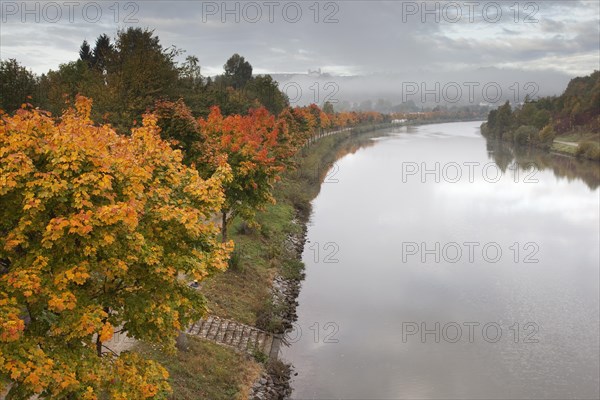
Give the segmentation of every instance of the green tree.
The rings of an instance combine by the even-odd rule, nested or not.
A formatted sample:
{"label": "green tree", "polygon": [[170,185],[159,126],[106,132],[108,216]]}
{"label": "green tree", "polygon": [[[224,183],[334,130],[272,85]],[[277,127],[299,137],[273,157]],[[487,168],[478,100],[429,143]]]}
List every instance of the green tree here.
{"label": "green tree", "polygon": [[41,92],[44,96],[46,100],[43,104],[36,104],[55,114],[59,115],[64,108],[66,103],[73,103],[77,94],[90,94],[91,85],[88,85],[89,79],[92,75],[84,61],[79,60],[61,65],[56,71],[50,70],[47,74],[43,74],[40,78],[39,85],[40,94]]}
{"label": "green tree", "polygon": [[245,94],[249,100],[257,102],[259,106],[263,106],[271,113],[277,115],[287,107],[289,106],[289,101],[287,97],[283,92],[279,90],[278,83],[269,75],[259,75],[249,80],[244,89]]}
{"label": "green tree", "polygon": [[184,86],[192,91],[196,90],[201,87],[203,83],[203,79],[201,73],[201,68],[199,64],[199,59],[195,56],[188,56],[185,61],[179,69],[180,78]]}
{"label": "green tree", "polygon": [[59,116],[66,103],[70,104],[74,104],[77,95],[81,95],[91,97],[95,97],[97,106],[93,112],[93,119],[100,120],[113,106],[113,100],[114,96],[110,86],[106,84],[104,76],[98,71],[92,68],[89,68],[85,61],[80,60],[60,65],[57,71],[50,70],[47,74],[43,74],[39,79],[38,90],[40,94],[40,101],[34,104]]}
{"label": "green tree", "polygon": [[544,147],[550,147],[552,144],[556,135],[552,125],[547,125],[540,131],[538,135],[539,141]]}
{"label": "green tree", "polygon": [[246,61],[244,57],[236,53],[231,57],[227,61],[224,66],[225,76],[230,84],[236,89],[243,88],[246,84],[252,77],[252,73],[253,69],[250,63]]}
{"label": "green tree", "polygon": [[199,59],[195,56],[187,56],[185,61],[182,65],[178,67],[179,71],[179,86],[177,96],[184,99],[186,104],[197,114],[203,115],[207,115],[210,107],[207,86],[207,82],[201,74],[201,68],[199,63]]}
{"label": "green tree", "polygon": [[323,112],[324,112],[329,115],[334,114],[334,106],[328,101],[326,101],[323,106]]}
{"label": "green tree", "polygon": [[[165,101],[157,101],[154,111],[158,118],[158,124],[161,129],[161,137],[169,142],[173,147],[182,151],[184,164],[188,165],[193,165],[199,158],[205,143],[206,139],[205,135],[201,132],[198,122],[193,116],[191,111],[181,98],[177,102]],[[211,175],[205,169],[206,165],[201,164],[196,166],[201,172],[203,176]]]}
{"label": "green tree", "polygon": [[86,40],[84,40],[80,48],[80,52],[79,53],[80,59],[86,63],[90,68],[93,66],[94,62],[94,57],[91,48]]}
{"label": "green tree", "polygon": [[524,145],[528,144],[533,141],[537,140],[539,131],[536,127],[524,125],[525,126],[521,126],[514,132],[513,139],[516,143],[520,145]]}
{"label": "green tree", "polygon": [[218,106],[220,109],[223,115],[245,115],[252,107],[256,108],[257,104],[248,99],[244,92],[240,90],[235,90],[232,86],[225,87],[220,84],[223,82],[216,78],[215,82],[207,87],[203,94],[203,102],[201,109],[198,110],[198,114],[204,117],[210,113],[210,109],[214,106]]}
{"label": "green tree", "polygon": [[505,133],[509,132],[512,127],[512,109],[509,102],[507,100],[506,103],[498,108],[495,117],[495,129],[496,137],[502,139]]}
{"label": "green tree", "polygon": [[534,126],[539,129],[543,128],[549,123],[551,119],[551,115],[549,111],[541,109],[537,111],[530,122],[530,124]]}
{"label": "green tree", "polygon": [[177,52],[172,49],[164,49],[152,31],[139,28],[130,28],[118,32],[116,41],[113,46],[106,35],[102,35],[97,39],[94,51],[94,65],[99,74],[101,86],[93,90],[84,92],[93,94],[96,101],[103,114],[107,113],[108,120],[121,130],[127,132],[133,121],[139,121],[144,113],[153,107],[156,100],[174,97],[177,91],[179,80],[179,72],[174,61]]}
{"label": "green tree", "polygon": [[92,65],[98,70],[104,74],[106,74],[113,55],[114,49],[110,39],[106,34],[102,34],[97,38],[93,52],[92,57]]}
{"label": "green tree", "polygon": [[23,67],[14,59],[10,59],[5,61],[0,61],[0,109],[8,112],[12,112],[20,108],[23,103],[36,102],[38,98],[37,92],[36,79],[32,72]]}

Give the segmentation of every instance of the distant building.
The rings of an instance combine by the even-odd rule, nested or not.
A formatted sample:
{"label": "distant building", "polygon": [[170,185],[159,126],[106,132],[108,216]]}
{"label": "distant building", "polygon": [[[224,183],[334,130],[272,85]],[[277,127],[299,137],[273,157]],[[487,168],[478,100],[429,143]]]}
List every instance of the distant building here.
{"label": "distant building", "polygon": [[321,68],[318,69],[313,71],[312,72],[309,68],[308,73],[308,75],[311,77],[318,77],[322,75],[321,70]]}

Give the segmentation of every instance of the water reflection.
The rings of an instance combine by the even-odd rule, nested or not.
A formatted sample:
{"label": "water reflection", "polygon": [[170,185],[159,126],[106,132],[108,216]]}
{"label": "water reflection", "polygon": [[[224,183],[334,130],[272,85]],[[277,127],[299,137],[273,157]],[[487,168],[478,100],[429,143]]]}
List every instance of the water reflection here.
{"label": "water reflection", "polygon": [[561,178],[565,178],[569,181],[579,179],[586,183],[591,190],[597,189],[600,185],[600,164],[589,160],[579,159],[556,153],[549,153],[533,147],[516,147],[509,143],[503,141],[493,140],[487,140],[487,148],[491,159],[505,172],[512,165],[520,165],[524,169],[533,164],[537,169],[544,170],[548,169],[553,171],[555,176]]}
{"label": "water reflection", "polygon": [[[296,366],[295,395],[296,399],[501,398],[599,398],[599,294],[600,188],[582,163],[490,146],[479,134],[478,123],[456,123],[383,131],[371,147],[358,149],[338,161],[337,183],[325,183],[315,201],[303,258],[308,269],[299,299],[296,341],[282,355]],[[533,160],[539,167],[533,184],[516,179],[510,165],[516,161],[522,164]],[[450,163],[475,166],[472,179],[438,179]],[[493,182],[480,169],[489,163],[506,172]]]}

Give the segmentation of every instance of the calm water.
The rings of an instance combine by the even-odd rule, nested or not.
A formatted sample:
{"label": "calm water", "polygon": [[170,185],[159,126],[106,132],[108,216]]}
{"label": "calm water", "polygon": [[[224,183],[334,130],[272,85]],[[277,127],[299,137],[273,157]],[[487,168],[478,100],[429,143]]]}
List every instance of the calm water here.
{"label": "calm water", "polygon": [[[373,144],[341,158],[324,183],[320,194],[315,200],[304,257],[307,275],[299,299],[297,328],[288,335],[291,344],[282,355],[296,366],[294,399],[509,398],[599,398],[599,254],[600,206],[597,164],[580,164],[565,158],[515,154],[505,148],[491,148],[479,134],[479,123],[468,122],[386,130]],[[424,168],[434,172],[438,161],[440,173],[421,174]],[[515,167],[515,156],[524,170]],[[530,160],[538,167],[527,167]]]}

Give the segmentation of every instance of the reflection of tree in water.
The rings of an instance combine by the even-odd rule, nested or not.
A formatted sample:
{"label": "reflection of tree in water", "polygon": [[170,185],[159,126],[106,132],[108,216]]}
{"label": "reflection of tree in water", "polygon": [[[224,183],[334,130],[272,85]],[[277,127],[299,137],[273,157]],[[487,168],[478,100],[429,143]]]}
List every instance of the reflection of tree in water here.
{"label": "reflection of tree in water", "polygon": [[586,183],[589,188],[593,190],[600,186],[600,164],[589,160],[582,160],[569,156],[553,153],[549,153],[536,148],[532,148],[521,146],[514,146],[510,143],[493,139],[486,139],[487,143],[488,156],[496,163],[503,172],[510,166],[516,163],[522,171],[530,169],[532,165],[538,170],[543,171],[547,169],[551,169],[556,177],[561,178],[565,178],[570,181],[579,179]]}
{"label": "reflection of tree in water", "polygon": [[347,155],[355,153],[362,148],[372,147],[376,143],[372,139],[375,137],[383,136],[382,135],[381,131],[372,134],[366,133],[359,136],[353,137],[343,146],[340,148],[336,154],[336,161]]}
{"label": "reflection of tree in water", "polygon": [[506,173],[506,171],[514,159],[513,153],[509,147],[503,142],[498,141],[494,140],[486,139],[486,147],[488,152],[488,156],[496,163],[503,173]]}
{"label": "reflection of tree in water", "polygon": [[336,161],[347,155],[355,153],[362,148],[373,146],[376,143],[371,139],[384,136],[390,132],[389,129],[374,129],[371,127],[361,127],[345,133],[336,134],[323,139],[331,142],[327,145],[329,149],[319,156],[315,157],[310,157],[310,147],[304,147],[300,153],[300,158],[309,157],[304,160],[302,167],[293,172],[300,178],[305,180],[317,190],[315,196],[319,193],[322,182],[328,177],[334,180],[337,173]]}

